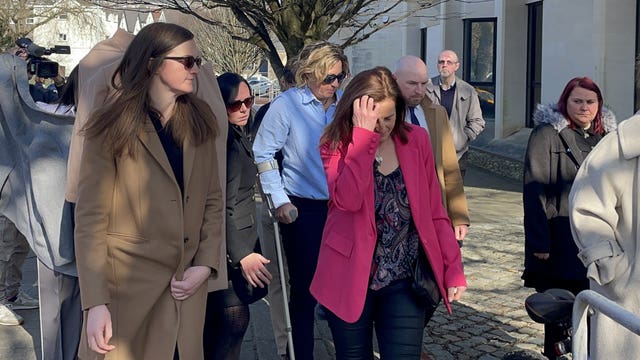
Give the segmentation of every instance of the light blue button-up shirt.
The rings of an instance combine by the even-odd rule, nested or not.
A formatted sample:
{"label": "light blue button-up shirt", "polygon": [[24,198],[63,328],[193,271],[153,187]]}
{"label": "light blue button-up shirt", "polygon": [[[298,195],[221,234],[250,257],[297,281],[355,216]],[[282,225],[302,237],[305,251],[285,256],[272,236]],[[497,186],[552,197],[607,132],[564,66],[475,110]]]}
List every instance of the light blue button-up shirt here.
{"label": "light blue button-up shirt", "polygon": [[[328,187],[319,151],[319,141],[325,127],[332,121],[336,106],[335,102],[325,111],[323,105],[312,93],[307,86],[300,88],[295,87],[288,90],[273,100],[261,124],[256,136],[253,147],[255,161],[259,163],[273,159],[276,151],[283,150],[282,177],[278,170],[270,170],[260,174],[260,179],[264,193],[270,194],[276,208],[290,201],[288,195],[310,199],[323,200],[328,200]],[[338,100],[343,92],[339,91],[336,93]]]}

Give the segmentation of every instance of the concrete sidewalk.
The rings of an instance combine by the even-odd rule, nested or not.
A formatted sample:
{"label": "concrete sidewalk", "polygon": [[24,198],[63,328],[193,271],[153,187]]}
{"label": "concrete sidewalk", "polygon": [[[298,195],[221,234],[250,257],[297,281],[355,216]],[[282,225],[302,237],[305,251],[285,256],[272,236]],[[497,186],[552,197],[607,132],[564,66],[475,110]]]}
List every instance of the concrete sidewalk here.
{"label": "concrete sidewalk", "polygon": [[[534,323],[528,317],[524,308],[524,300],[533,290],[523,288],[520,278],[523,260],[523,240],[521,186],[519,181],[504,178],[478,168],[473,167],[468,170],[465,185],[470,209],[472,225],[462,250],[469,287],[462,301],[453,304],[453,315],[448,315],[441,305],[425,331],[423,346],[431,359],[444,360],[480,359],[484,360],[499,359],[507,352],[514,349],[531,349],[540,351],[543,339],[542,325]],[[24,326],[0,326],[0,359],[23,360],[40,359],[38,310],[19,311],[25,318]],[[241,359],[277,360],[277,356],[271,328],[268,305],[264,300],[252,305],[251,322],[243,344]],[[334,359],[334,353],[331,335],[325,321],[319,321],[316,328],[315,360]],[[36,279],[35,258],[31,257],[26,261],[24,288],[31,295],[37,295],[37,290],[33,285]]]}

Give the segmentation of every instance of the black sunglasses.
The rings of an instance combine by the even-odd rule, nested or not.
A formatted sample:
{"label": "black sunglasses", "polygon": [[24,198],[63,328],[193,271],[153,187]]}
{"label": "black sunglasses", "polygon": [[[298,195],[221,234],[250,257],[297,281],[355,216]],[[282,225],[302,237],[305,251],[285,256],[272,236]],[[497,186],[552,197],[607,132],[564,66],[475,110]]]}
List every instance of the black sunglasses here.
{"label": "black sunglasses", "polygon": [[341,83],[346,77],[346,73],[344,72],[339,73],[341,74],[330,74],[325,77],[323,81],[323,83],[327,84],[331,84],[336,80],[338,80],[338,83]]}
{"label": "black sunglasses", "polygon": [[240,110],[243,104],[244,104],[246,108],[250,108],[252,105],[254,101],[254,96],[249,96],[251,97],[246,98],[243,100],[238,100],[231,103],[227,104],[227,109],[231,112],[236,112]]}
{"label": "black sunglasses", "polygon": [[201,67],[202,62],[202,58],[200,57],[189,56],[177,57],[171,57],[167,56],[163,58],[176,61],[182,64],[185,68],[186,69],[192,69],[194,65]]}

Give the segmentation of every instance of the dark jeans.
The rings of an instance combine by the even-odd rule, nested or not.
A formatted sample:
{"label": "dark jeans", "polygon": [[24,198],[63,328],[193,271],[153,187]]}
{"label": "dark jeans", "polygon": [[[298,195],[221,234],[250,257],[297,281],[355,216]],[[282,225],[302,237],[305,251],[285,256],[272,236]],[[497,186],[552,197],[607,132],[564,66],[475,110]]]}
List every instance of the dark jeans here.
{"label": "dark jeans", "polygon": [[327,318],[332,334],[338,360],[349,359],[373,359],[373,345],[372,340],[374,325],[378,343],[381,359],[419,359],[421,354],[423,331],[425,323],[425,304],[417,302],[410,289],[410,281],[407,279],[394,282],[388,286],[376,291],[369,289],[366,298],[362,315],[355,323],[348,323],[340,319],[327,309]]}
{"label": "dark jeans", "polygon": [[328,208],[328,202],[324,200],[313,200],[290,196],[291,203],[298,208],[298,219],[291,224],[280,224],[283,246],[289,272],[290,296],[289,306],[295,355],[297,360],[313,359],[315,307],[317,303],[309,290],[316,268],[324,225],[326,221]]}

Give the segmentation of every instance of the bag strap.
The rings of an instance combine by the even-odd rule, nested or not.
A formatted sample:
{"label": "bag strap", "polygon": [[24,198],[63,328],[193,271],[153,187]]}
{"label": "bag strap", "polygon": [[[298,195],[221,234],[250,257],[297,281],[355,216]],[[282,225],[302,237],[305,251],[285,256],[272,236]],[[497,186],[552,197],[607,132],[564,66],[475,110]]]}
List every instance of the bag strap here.
{"label": "bag strap", "polygon": [[562,132],[559,132],[558,134],[562,142],[566,152],[569,157],[574,163],[577,169],[579,168],[583,160],[582,156],[576,154],[571,148],[568,144],[568,142],[565,136]]}

